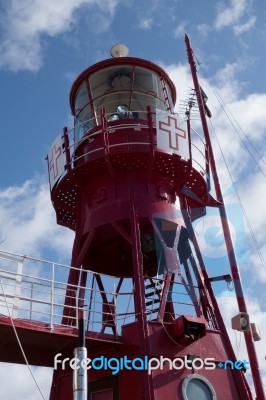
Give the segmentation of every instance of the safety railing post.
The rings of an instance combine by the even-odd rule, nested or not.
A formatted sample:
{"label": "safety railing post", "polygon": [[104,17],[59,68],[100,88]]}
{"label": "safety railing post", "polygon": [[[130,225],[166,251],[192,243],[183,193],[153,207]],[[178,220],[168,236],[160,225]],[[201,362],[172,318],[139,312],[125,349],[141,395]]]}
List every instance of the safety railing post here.
{"label": "safety railing post", "polygon": [[50,325],[49,327],[52,331],[53,327],[53,321],[54,303],[54,277],[55,273],[54,268],[55,270],[55,265],[53,262],[52,267],[52,271],[51,288],[51,296],[50,303],[51,301],[50,321]]}

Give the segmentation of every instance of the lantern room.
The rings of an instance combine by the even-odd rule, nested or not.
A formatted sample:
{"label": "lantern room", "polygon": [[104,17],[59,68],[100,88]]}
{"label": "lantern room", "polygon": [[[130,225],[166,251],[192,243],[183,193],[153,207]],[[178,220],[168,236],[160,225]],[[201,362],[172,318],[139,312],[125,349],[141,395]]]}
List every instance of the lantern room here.
{"label": "lantern room", "polygon": [[176,98],[176,92],[173,83],[163,69],[151,62],[142,59],[130,57],[115,57],[97,63],[82,72],[73,84],[70,94],[70,102],[71,110],[75,120],[75,142],[79,141],[84,135],[91,131],[97,130],[97,127],[102,124],[101,115],[101,108],[105,109],[107,124],[119,124],[119,120],[123,120],[123,123],[136,124],[139,119],[143,125],[147,119],[147,106],[150,106],[153,113],[157,109],[172,112]]}

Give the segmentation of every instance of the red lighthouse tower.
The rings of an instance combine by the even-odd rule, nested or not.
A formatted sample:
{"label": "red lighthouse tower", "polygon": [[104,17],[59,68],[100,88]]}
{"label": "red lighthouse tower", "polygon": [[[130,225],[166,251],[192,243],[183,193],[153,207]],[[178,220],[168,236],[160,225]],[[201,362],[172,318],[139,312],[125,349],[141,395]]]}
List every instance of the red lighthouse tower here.
{"label": "red lighthouse tower", "polygon": [[[190,123],[190,103],[187,110],[187,121],[180,121],[174,111],[176,95],[175,87],[167,74],[158,66],[145,60],[126,56],[126,48],[121,44],[112,49],[113,58],[100,62],[85,70],[75,81],[70,92],[70,103],[76,126],[72,131],[64,130],[64,135],[55,142],[49,157],[51,195],[58,223],[73,229],[76,233],[62,323],[70,326],[75,325],[76,308],[88,307],[88,326],[96,321],[97,329],[93,340],[87,329],[89,359],[97,358],[100,366],[103,357],[122,360],[126,357],[136,365],[121,364],[119,374],[114,374],[111,368],[89,371],[88,398],[93,399],[203,399],[252,399],[242,368],[227,370],[219,369],[216,365],[235,358],[211,285],[213,281],[234,279],[238,298],[241,287],[234,264],[233,275],[209,277],[193,229],[193,221],[205,215],[207,207],[222,207],[221,217],[226,220],[219,183],[215,177],[216,200],[210,194],[210,173],[216,173],[205,114],[209,112],[204,101],[203,92],[198,84],[192,50],[186,37],[189,60],[195,85],[195,94],[202,120],[203,134],[195,145]],[[66,378],[59,369],[55,374],[51,399],[65,399],[67,395],[59,395]],[[193,360],[215,358],[215,367],[199,369]],[[141,361],[157,357],[153,362],[152,371],[147,371]],[[223,225],[226,244],[230,244],[230,234],[226,221]],[[245,303],[241,299],[240,306],[242,321],[247,317]],[[254,362],[252,337],[248,337],[247,342]],[[259,378],[256,389],[263,396]],[[229,262],[234,257],[230,249]],[[110,288],[110,280],[115,283]]]}
{"label": "red lighthouse tower", "polygon": [[[245,370],[250,362],[257,399],[264,400],[264,395],[247,311],[218,178],[206,118],[210,113],[206,105],[205,95],[198,82],[193,54],[186,36],[188,57],[194,83],[193,99],[187,103],[185,120],[175,114],[176,88],[166,72],[156,64],[139,58],[127,57],[127,49],[122,45],[113,46],[112,58],[99,62],[82,72],[75,81],[70,92],[70,105],[74,120],[74,129],[65,129],[54,142],[48,155],[48,164],[52,202],[56,212],[57,223],[75,231],[71,265],[68,270],[67,285],[62,284],[63,277],[52,268],[52,284],[45,275],[40,284],[49,285],[51,316],[57,309],[61,321],[56,325],[43,319],[34,324],[28,324],[22,319],[13,323],[17,328],[22,342],[31,349],[29,363],[37,365],[55,366],[50,400],[72,400],[73,351],[78,331],[78,315],[85,310],[85,341],[88,354],[87,374],[88,384],[82,397],[74,399],[107,400],[160,400],[164,399],[177,400],[249,400],[253,398],[245,376]],[[205,216],[210,208],[217,208],[220,214],[231,274],[209,276],[193,226],[195,222]],[[240,313],[233,318],[233,326],[245,335],[249,360],[246,364],[236,360],[211,284],[222,280],[234,282]],[[14,351],[15,345],[9,337],[12,331],[10,319],[1,317],[0,323],[5,331],[5,337],[11,351],[2,352],[1,361],[22,362]],[[190,114],[194,104],[198,107],[202,124],[201,132],[197,133],[191,127]],[[47,305],[43,298],[38,297],[38,302]],[[214,187],[211,196],[211,181]]]}

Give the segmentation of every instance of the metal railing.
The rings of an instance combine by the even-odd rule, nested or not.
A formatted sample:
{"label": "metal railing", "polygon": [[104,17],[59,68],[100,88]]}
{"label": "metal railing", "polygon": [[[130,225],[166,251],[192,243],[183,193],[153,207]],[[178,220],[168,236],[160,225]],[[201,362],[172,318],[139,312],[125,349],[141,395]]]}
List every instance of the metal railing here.
{"label": "metal railing", "polygon": [[[102,125],[100,126],[88,136],[82,136],[77,142],[76,137],[76,129],[78,129],[84,124],[79,124],[81,125],[75,127],[68,131],[69,148],[70,156],[71,161],[74,162],[92,155],[97,152],[100,152],[104,150],[104,140],[95,147],[92,143],[103,135],[103,129]],[[141,122],[133,123],[134,120],[132,119],[119,120],[119,123],[112,121],[112,123],[107,125],[106,131],[107,135],[112,135],[117,133],[125,129],[133,129],[137,132],[138,131],[142,131],[146,129],[148,134],[149,127],[147,122],[146,124],[144,117]],[[122,142],[114,144],[108,144],[108,148],[118,147],[122,147],[125,145],[144,145],[149,146],[150,142],[149,138],[147,134],[147,140],[136,141],[128,140],[126,142]],[[91,149],[83,153],[79,156],[76,151],[79,146],[86,142],[91,143]],[[146,117],[147,119],[147,113],[145,113]],[[87,121],[84,122],[86,125]]]}
{"label": "metal railing", "polygon": [[[153,145],[156,147],[156,135],[152,140],[151,135],[151,131],[156,128],[156,113],[151,111],[135,111],[131,111],[139,115],[137,119],[130,117],[118,120],[108,121],[108,118],[113,114],[104,114],[100,117],[97,117],[97,125],[92,129],[87,126],[94,126],[95,117],[82,122],[69,130],[66,129],[62,137],[62,146],[64,150],[66,158],[66,162],[65,169],[58,180],[61,180],[69,169],[74,169],[78,161],[86,160],[93,156],[98,152],[101,153],[114,147],[119,147],[123,148],[125,145],[136,146],[143,146],[143,151]],[[191,129],[191,158],[192,166],[205,177],[206,181],[209,179],[209,174],[208,155],[205,141],[203,137],[193,129]],[[113,144],[109,143],[113,136],[126,129],[134,129],[135,132],[140,131],[146,135],[138,140],[127,137],[125,141]],[[82,154],[78,154],[77,150],[82,147]],[[86,149],[81,146],[87,144]]]}
{"label": "metal railing", "polygon": [[[100,275],[105,287],[105,294],[108,303],[106,305],[102,298],[101,291],[92,282],[94,277],[97,273],[88,272],[87,282],[87,286],[83,288],[79,286],[73,285],[67,283],[70,270],[75,268],[63,264],[55,263],[35,258],[19,256],[11,253],[0,252],[0,277],[1,281],[0,294],[0,314],[14,318],[45,323],[51,330],[55,324],[62,326],[62,321],[65,309],[71,312],[72,318],[75,322],[73,326],[77,326],[78,297],[80,289],[84,289],[84,304],[88,316],[87,329],[91,331],[98,332],[115,324],[116,330],[119,334],[122,324],[131,322],[135,320],[132,291],[128,291],[129,283],[125,282],[124,289],[117,294],[115,289],[118,282],[118,278]],[[67,294],[67,289],[72,291],[74,295],[72,305],[65,306],[65,302]],[[114,310],[114,314],[110,315],[110,308],[107,307],[115,297]]]}
{"label": "metal railing", "polygon": [[191,148],[192,158],[192,166],[199,172],[204,176],[204,175],[208,174],[208,169],[206,153],[206,143],[204,139],[202,137],[196,130],[192,129],[191,130],[191,144],[192,150]]}
{"label": "metal railing", "polygon": [[[73,267],[61,264],[0,251],[0,313],[5,316],[10,316],[16,319],[21,319],[33,322],[43,323],[47,328],[51,329],[55,326],[69,326],[62,323],[65,310],[71,314],[72,326],[77,327],[77,320],[80,288],[84,290],[84,297],[82,301],[87,315],[87,330],[93,332],[110,332],[119,335],[123,325],[136,321],[138,317],[135,312],[134,301],[134,285],[131,278],[124,278],[122,284],[119,278],[101,274],[100,278],[105,291],[101,290],[97,284],[97,273],[88,271],[86,287],[75,286],[67,283],[70,271]],[[184,284],[176,279],[171,285],[171,289],[168,294],[173,306],[175,316],[184,314],[191,315],[196,315],[195,302],[200,302],[197,285],[189,288],[195,294],[191,295]],[[156,319],[158,307],[160,303],[160,291],[156,290],[150,299],[151,303],[146,309],[147,319]],[[160,286],[164,284],[163,276],[157,277],[145,278],[155,285],[160,281]],[[66,307],[65,302],[67,295],[71,301]]]}

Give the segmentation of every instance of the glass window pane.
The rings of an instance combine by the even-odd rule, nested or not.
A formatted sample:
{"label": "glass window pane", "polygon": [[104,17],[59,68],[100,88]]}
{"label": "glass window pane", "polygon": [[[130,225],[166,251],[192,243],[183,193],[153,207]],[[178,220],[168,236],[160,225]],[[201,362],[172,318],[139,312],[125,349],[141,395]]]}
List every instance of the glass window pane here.
{"label": "glass window pane", "polygon": [[108,119],[115,113],[117,113],[117,110],[119,106],[125,106],[129,109],[129,104],[130,94],[125,92],[125,93],[118,92],[101,97],[94,101],[94,104],[96,112],[97,117],[100,117],[100,112],[101,108],[105,107],[106,113],[107,119]]}
{"label": "glass window pane", "polygon": [[113,91],[130,91],[132,82],[132,67],[126,66],[121,66],[115,67],[108,68],[94,74],[92,74],[89,80],[92,96],[93,99],[98,98],[98,97],[112,92]]}
{"label": "glass window pane", "polygon": [[85,135],[86,133],[94,127],[93,122],[93,120],[91,114],[90,106],[88,104],[78,115],[75,122],[75,128],[76,126],[75,133],[75,142]]}
{"label": "glass window pane", "polygon": [[155,96],[161,99],[164,99],[162,88],[160,80],[160,77],[151,71],[143,68],[136,68],[135,72],[134,81],[134,91],[138,91]]}
{"label": "glass window pane", "polygon": [[[108,122],[120,119],[131,118],[147,120],[147,106],[151,107],[153,114],[158,109],[167,110],[165,99],[165,94],[162,89],[162,83],[159,75],[152,71],[146,68],[127,66],[123,65],[118,67],[110,67],[95,73],[90,76],[89,81],[92,96],[96,119],[96,124],[101,125],[101,110],[104,106]],[[130,114],[123,114],[118,112],[118,108],[127,106]],[[170,102],[169,89],[166,84],[166,89]]]}
{"label": "glass window pane", "polygon": [[156,116],[155,115],[156,109],[161,109],[166,111],[166,108],[164,102],[155,97],[147,95],[140,93],[134,93],[132,94],[131,105],[131,110],[139,117],[136,117],[143,120],[147,120],[147,106],[151,106],[152,116],[153,122],[155,123]]}
{"label": "glass window pane", "polygon": [[206,384],[206,383],[198,379],[191,379],[188,384],[186,390],[187,399],[190,400],[195,400],[193,399],[202,400],[212,400],[213,396],[210,390]]}
{"label": "glass window pane", "polygon": [[200,379],[192,377],[187,382],[185,379],[185,385],[183,393],[185,399],[188,400],[195,400],[193,399],[202,400],[212,400],[217,397],[214,396],[215,393],[209,381],[205,382],[204,378]]}
{"label": "glass window pane", "polygon": [[76,113],[82,109],[88,102],[89,101],[88,96],[86,84],[86,82],[83,82],[77,92],[75,103],[75,113]]}

